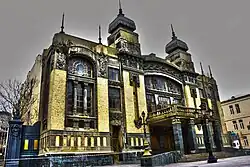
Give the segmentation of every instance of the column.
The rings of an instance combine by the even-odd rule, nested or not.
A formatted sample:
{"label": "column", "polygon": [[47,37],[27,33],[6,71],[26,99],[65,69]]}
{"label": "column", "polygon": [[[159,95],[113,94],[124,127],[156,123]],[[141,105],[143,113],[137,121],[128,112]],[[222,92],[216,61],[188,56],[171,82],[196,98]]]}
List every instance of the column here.
{"label": "column", "polygon": [[216,151],[222,151],[223,145],[222,137],[221,134],[222,136],[221,125],[219,121],[220,120],[216,120],[214,121],[212,126],[213,126],[214,135],[213,137],[216,148]]}
{"label": "column", "polygon": [[212,150],[211,139],[211,134],[209,128],[209,124],[208,119],[205,119],[202,125],[204,140],[205,145],[207,153],[208,152],[211,150]]}
{"label": "column", "polygon": [[73,82],[73,86],[74,94],[73,92],[74,97],[73,110],[73,115],[76,115],[77,113],[77,88],[78,82],[76,81]]}
{"label": "column", "polygon": [[83,94],[84,98],[83,96],[83,103],[84,115],[87,115],[87,90],[88,84],[86,83],[84,83],[84,87]]}
{"label": "column", "polygon": [[199,150],[198,149],[196,138],[195,125],[194,119],[190,119],[189,121],[188,128],[188,143],[190,150],[188,150],[192,153],[194,153]]}
{"label": "column", "polygon": [[175,150],[179,150],[182,153],[184,153],[184,146],[183,142],[182,131],[181,122],[179,118],[174,118],[173,120],[172,118],[173,134],[174,136]]}

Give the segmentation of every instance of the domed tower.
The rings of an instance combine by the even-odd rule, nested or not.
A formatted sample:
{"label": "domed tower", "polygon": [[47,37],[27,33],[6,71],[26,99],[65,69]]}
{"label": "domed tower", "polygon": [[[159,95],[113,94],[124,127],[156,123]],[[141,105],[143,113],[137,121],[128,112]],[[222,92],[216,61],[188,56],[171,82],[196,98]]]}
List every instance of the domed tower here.
{"label": "domed tower", "polygon": [[165,50],[165,51],[168,55],[167,57],[166,55],[166,60],[168,60],[173,63],[177,65],[181,70],[186,71],[195,72],[194,65],[192,61],[191,54],[187,52],[189,48],[188,48],[187,44],[183,41],[177,38],[177,37],[175,34],[172,24],[171,23],[172,36],[172,40],[166,45]]}
{"label": "domed tower", "polygon": [[140,55],[140,46],[138,38],[138,34],[134,32],[136,30],[136,26],[134,21],[130,19],[125,16],[122,10],[120,0],[119,2],[119,12],[117,16],[109,25],[108,31],[110,34],[110,35],[107,40],[108,40],[108,44],[109,46],[117,48],[119,52],[126,52],[127,54],[134,55]]}

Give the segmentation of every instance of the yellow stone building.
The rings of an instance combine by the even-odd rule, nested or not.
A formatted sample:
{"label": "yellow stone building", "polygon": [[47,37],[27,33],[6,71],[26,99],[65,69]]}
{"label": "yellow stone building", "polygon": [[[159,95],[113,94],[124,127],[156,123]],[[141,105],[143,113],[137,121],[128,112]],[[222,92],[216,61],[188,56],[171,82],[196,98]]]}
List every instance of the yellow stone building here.
{"label": "yellow stone building", "polygon": [[[90,41],[79,37],[66,34],[62,23],[61,32],[54,34],[51,46],[44,50],[42,55],[39,55],[33,68],[30,73],[38,80],[35,91],[39,96],[38,101],[28,115],[34,115],[38,109],[37,116],[32,117],[31,124],[37,122],[41,123],[39,154],[90,153],[99,153],[133,151],[142,151],[145,136],[149,142],[153,152],[164,152],[174,150],[178,150],[188,153],[202,150],[210,144],[219,150],[223,147],[222,142],[223,136],[221,132],[220,117],[220,101],[216,82],[210,71],[210,77],[195,72],[194,65],[186,43],[177,38],[172,27],[172,39],[166,46],[166,58],[160,58],[154,54],[142,55],[139,40],[139,35],[135,32],[136,28],[135,22],[124,15],[123,11],[119,8],[119,14],[109,25],[108,45],[103,45],[99,35],[99,42]],[[23,113],[22,120],[27,123],[27,113]],[[145,134],[144,132],[143,123],[147,123]],[[207,136],[202,135],[205,128]],[[146,114],[143,119],[142,115],[143,110]]]}
{"label": "yellow stone building", "polygon": [[[249,142],[250,136],[250,94],[245,94],[247,95],[236,96],[238,97],[232,96],[232,98],[227,100],[226,100],[221,103],[223,111],[223,116],[221,117],[222,121],[221,121],[224,126],[223,131],[224,129],[224,133],[231,132],[232,132],[238,136],[238,138],[233,139],[236,140],[240,139],[240,143],[237,144],[241,144],[243,148],[250,148]],[[235,143],[235,147],[237,147],[236,144],[238,143]]]}

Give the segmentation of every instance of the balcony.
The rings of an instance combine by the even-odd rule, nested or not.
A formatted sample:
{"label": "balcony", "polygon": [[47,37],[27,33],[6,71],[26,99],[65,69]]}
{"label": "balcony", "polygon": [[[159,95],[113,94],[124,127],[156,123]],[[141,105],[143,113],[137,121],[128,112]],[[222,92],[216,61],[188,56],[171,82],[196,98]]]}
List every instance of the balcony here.
{"label": "balcony", "polygon": [[210,118],[211,115],[212,114],[207,111],[199,109],[191,108],[175,104],[176,105],[169,105],[168,107],[161,109],[156,110],[149,113],[149,123],[155,123],[169,120],[173,117],[176,117],[186,119],[195,118],[193,119],[199,120],[203,119],[205,117]]}

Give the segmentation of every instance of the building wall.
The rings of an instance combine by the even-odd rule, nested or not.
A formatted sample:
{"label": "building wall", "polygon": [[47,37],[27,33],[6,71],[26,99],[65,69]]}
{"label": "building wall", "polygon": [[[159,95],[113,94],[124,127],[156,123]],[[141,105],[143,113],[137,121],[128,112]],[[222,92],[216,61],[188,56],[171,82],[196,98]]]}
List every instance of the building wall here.
{"label": "building wall", "polygon": [[[250,96],[248,95],[244,97],[238,97],[234,99],[231,99],[227,101],[222,102],[221,107],[222,105],[223,113],[223,118],[226,128],[227,131],[232,131],[239,134],[239,135],[241,139],[242,146],[245,147],[249,148],[250,142],[250,126],[249,128],[246,126],[250,125]],[[238,104],[240,109],[240,113],[237,113],[237,111],[235,105]],[[237,131],[234,126],[233,121],[237,121],[236,122],[238,129]],[[240,126],[239,120],[242,120],[243,122],[243,127]],[[232,115],[229,106],[231,106],[233,107],[233,111]],[[244,141],[244,139],[246,136],[246,139],[249,144],[247,145],[246,141]]]}
{"label": "building wall", "polygon": [[27,110],[24,111],[26,112],[22,114],[22,118],[21,118],[24,123],[24,125],[32,125],[38,121],[39,110],[40,100],[40,91],[41,85],[42,67],[42,59],[41,55],[38,55],[32,68],[29,72],[26,79],[26,82],[30,82],[33,79],[35,82],[35,84],[32,90],[32,101]]}

